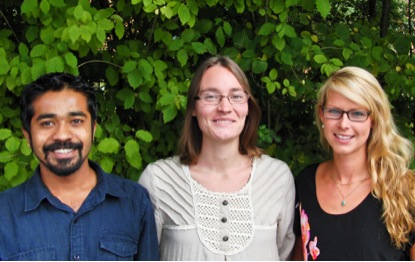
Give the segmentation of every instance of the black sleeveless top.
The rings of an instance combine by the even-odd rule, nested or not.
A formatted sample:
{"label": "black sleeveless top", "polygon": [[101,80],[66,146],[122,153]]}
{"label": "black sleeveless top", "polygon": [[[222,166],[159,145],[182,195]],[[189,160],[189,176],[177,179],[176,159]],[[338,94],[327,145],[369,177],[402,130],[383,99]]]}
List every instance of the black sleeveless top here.
{"label": "black sleeveless top", "polygon": [[294,227],[294,231],[297,236],[303,238],[303,252],[307,254],[308,261],[315,260],[385,260],[393,261],[402,260],[409,260],[409,246],[404,250],[397,249],[392,243],[386,228],[381,218],[382,208],[382,202],[373,197],[371,193],[354,209],[347,213],[338,215],[329,214],[322,210],[318,202],[316,192],[316,184],[315,180],[318,164],[314,164],[305,168],[296,178],[296,213]]}

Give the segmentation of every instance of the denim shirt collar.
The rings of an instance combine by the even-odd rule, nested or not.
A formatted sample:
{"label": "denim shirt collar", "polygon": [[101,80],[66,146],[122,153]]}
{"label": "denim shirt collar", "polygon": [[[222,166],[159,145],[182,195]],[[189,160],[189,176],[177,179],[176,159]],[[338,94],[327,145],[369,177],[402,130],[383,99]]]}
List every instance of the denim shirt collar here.
{"label": "denim shirt collar", "polygon": [[[126,193],[116,183],[112,183],[112,177],[108,174],[104,172],[98,164],[90,160],[88,160],[90,167],[95,170],[97,177],[97,185],[92,189],[87,198],[82,205],[81,209],[77,212],[83,210],[85,205],[94,206],[104,201],[106,195],[108,195],[119,198],[126,196]],[[25,212],[29,212],[35,209],[40,206],[41,202],[46,199],[55,207],[62,206],[62,203],[54,196],[50,192],[41,179],[39,165],[35,171],[34,175],[27,182],[25,186],[24,192],[25,196],[25,206],[24,208]]]}

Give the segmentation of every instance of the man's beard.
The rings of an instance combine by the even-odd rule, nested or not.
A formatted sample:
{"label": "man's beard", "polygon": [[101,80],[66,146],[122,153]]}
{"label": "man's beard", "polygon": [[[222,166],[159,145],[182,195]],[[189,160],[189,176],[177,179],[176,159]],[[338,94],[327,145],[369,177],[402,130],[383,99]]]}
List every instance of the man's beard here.
{"label": "man's beard", "polygon": [[[82,155],[83,144],[81,143],[61,142],[57,142],[52,144],[44,146],[43,151],[46,158],[42,162],[46,167],[58,176],[68,176],[79,170],[86,158],[87,157],[83,158]],[[49,158],[49,152],[59,149],[73,149],[78,151],[78,156],[76,159],[72,158],[64,159],[55,159],[52,162]]]}

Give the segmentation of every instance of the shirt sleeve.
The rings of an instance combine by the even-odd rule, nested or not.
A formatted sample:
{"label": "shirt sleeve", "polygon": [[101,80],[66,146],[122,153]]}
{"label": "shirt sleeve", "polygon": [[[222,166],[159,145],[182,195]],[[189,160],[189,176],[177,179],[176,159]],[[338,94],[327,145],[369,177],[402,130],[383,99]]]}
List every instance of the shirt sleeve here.
{"label": "shirt sleeve", "polygon": [[143,261],[156,261],[160,260],[160,256],[158,243],[156,233],[155,235],[156,229],[153,209],[148,195],[146,195],[143,201],[143,209],[144,211],[142,219],[140,236],[138,244],[138,250],[136,260]]}

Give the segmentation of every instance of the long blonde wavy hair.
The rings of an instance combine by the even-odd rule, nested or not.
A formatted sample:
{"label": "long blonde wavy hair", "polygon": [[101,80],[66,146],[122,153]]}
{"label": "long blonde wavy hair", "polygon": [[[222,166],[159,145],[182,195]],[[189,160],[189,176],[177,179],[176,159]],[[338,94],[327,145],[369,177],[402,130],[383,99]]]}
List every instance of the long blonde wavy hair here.
{"label": "long blonde wavy hair", "polygon": [[397,248],[404,249],[409,240],[410,236],[415,230],[415,173],[409,167],[414,155],[413,143],[400,135],[395,124],[391,111],[391,106],[386,94],[375,77],[366,70],[356,67],[346,67],[332,74],[318,92],[315,119],[320,135],[320,142],[330,153],[332,150],[325,137],[322,128],[322,123],[319,116],[319,112],[326,102],[329,91],[334,91],[369,110],[372,123],[372,129],[367,142],[367,152],[368,166],[372,179],[372,194],[382,201],[383,209],[382,217],[392,241]]}

